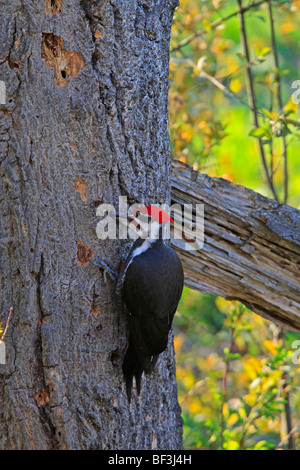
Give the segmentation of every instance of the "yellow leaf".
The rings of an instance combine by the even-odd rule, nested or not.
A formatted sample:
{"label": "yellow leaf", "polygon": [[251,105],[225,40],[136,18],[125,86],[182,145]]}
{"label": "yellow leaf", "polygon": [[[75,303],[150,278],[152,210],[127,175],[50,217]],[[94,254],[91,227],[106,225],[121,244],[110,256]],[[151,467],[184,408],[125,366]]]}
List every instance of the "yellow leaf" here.
{"label": "yellow leaf", "polygon": [[286,113],[291,112],[289,113],[294,113],[296,112],[298,108],[298,104],[297,103],[293,103],[292,97],[291,96],[284,107],[284,110]]}
{"label": "yellow leaf", "polygon": [[182,345],[184,341],[184,335],[185,334],[181,333],[177,335],[176,335],[174,339],[174,344],[175,352],[178,353],[180,352]]}
{"label": "yellow leaf", "polygon": [[195,381],[193,373],[189,372],[191,371],[186,371],[186,372],[185,376],[183,380],[184,385],[188,391],[189,390],[193,387]]}
{"label": "yellow leaf", "polygon": [[218,356],[214,353],[210,353],[205,360],[204,365],[203,365],[207,371],[208,369],[208,371],[213,369],[217,363],[218,359]]}
{"label": "yellow leaf", "polygon": [[256,379],[259,372],[261,372],[262,364],[259,358],[245,356],[243,362],[243,364],[245,371],[248,375],[251,380],[255,380]]}
{"label": "yellow leaf", "polygon": [[291,22],[286,22],[281,25],[280,28],[282,34],[287,34],[295,30],[295,25]]}
{"label": "yellow leaf", "polygon": [[277,351],[276,346],[273,342],[269,340],[265,340],[263,343],[266,348],[271,354],[276,355]]}
{"label": "yellow leaf", "polygon": [[239,449],[239,443],[237,441],[231,440],[226,444],[226,449],[229,450],[235,450]]}
{"label": "yellow leaf", "polygon": [[204,19],[202,21],[202,25],[206,31],[210,31],[211,30],[211,26],[208,20]]}
{"label": "yellow leaf", "polygon": [[229,415],[229,408],[227,403],[224,403],[222,408],[222,412],[224,417],[228,417]]}
{"label": "yellow leaf", "polygon": [[233,182],[233,175],[230,173],[225,173],[220,176],[223,179],[225,179],[231,182]]}
{"label": "yellow leaf", "polygon": [[197,414],[201,412],[202,410],[200,403],[199,404],[198,400],[194,400],[190,403],[189,410],[190,410],[192,414]]}
{"label": "yellow leaf", "polygon": [[245,409],[241,407],[240,407],[238,411],[240,416],[242,419],[246,419],[247,415]]}
{"label": "yellow leaf", "polygon": [[256,399],[257,399],[255,395],[247,394],[243,396],[243,398],[246,403],[251,407],[255,404]]}
{"label": "yellow leaf", "polygon": [[189,141],[191,141],[193,137],[193,130],[191,129],[187,129],[187,130],[182,132],[181,134],[181,138],[184,140]]}
{"label": "yellow leaf", "polygon": [[228,426],[233,426],[238,420],[238,415],[235,413],[234,413],[230,415],[227,421]]}
{"label": "yellow leaf", "polygon": [[207,123],[207,122],[203,120],[199,122],[197,127],[200,129],[202,129],[206,127]]}
{"label": "yellow leaf", "polygon": [[234,93],[238,93],[242,88],[242,85],[239,79],[232,79],[229,86],[230,90]]}

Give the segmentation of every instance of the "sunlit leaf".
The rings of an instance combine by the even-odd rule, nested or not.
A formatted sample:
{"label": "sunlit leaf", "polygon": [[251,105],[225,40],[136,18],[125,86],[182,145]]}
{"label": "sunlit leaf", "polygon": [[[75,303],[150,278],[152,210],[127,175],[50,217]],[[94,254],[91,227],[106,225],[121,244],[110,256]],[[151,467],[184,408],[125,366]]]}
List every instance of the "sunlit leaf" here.
{"label": "sunlit leaf", "polygon": [[267,136],[267,130],[261,127],[256,127],[258,128],[253,128],[249,133],[250,136],[255,137],[260,139],[261,138]]}
{"label": "sunlit leaf", "polygon": [[292,22],[286,22],[281,25],[280,30],[282,34],[288,34],[294,31],[295,29],[295,24]]}
{"label": "sunlit leaf", "polygon": [[242,88],[242,84],[240,80],[238,79],[235,79],[231,80],[229,87],[232,92],[234,93],[238,93]]}
{"label": "sunlit leaf", "polygon": [[271,341],[269,340],[265,340],[263,343],[266,349],[274,355],[277,353],[277,348],[275,344]]}
{"label": "sunlit leaf", "polygon": [[230,440],[224,447],[228,450],[235,450],[239,449],[239,443],[238,441]]}

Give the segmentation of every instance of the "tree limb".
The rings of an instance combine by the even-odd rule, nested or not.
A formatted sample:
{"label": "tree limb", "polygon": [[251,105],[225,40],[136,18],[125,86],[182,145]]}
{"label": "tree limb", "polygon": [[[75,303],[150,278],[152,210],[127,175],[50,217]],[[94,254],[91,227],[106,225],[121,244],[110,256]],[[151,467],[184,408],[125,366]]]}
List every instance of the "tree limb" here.
{"label": "tree limb", "polygon": [[[187,37],[181,41],[175,46],[172,48],[170,52],[172,53],[178,50],[187,45],[194,40],[203,35],[212,29],[215,29],[226,21],[230,19],[239,14],[241,10],[238,10],[223,17],[216,20],[209,24],[209,28],[207,29],[201,29],[197,31],[188,37]],[[266,3],[266,0],[261,0],[257,2],[250,4],[246,7],[242,7],[242,11],[243,13],[260,6],[265,3]]]}
{"label": "tree limb", "polygon": [[240,301],[257,313],[290,329],[300,330],[300,211],[289,206],[267,198],[249,189],[218,178],[213,178],[195,171],[189,165],[173,160],[172,204],[204,204],[204,244],[201,250],[191,252],[182,249],[178,240],[173,239],[172,244],[181,256],[185,273],[185,286],[214,295],[219,295],[227,299]]}

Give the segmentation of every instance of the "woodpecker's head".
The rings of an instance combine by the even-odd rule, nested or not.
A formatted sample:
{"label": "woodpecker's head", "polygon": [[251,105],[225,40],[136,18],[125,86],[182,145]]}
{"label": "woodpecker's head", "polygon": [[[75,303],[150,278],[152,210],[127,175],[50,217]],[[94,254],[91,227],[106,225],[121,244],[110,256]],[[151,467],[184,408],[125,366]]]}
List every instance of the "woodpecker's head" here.
{"label": "woodpecker's head", "polygon": [[152,205],[148,206],[143,206],[129,213],[129,219],[135,228],[141,238],[146,238],[155,239],[164,238],[164,230],[167,224],[174,221],[167,212],[157,206]]}

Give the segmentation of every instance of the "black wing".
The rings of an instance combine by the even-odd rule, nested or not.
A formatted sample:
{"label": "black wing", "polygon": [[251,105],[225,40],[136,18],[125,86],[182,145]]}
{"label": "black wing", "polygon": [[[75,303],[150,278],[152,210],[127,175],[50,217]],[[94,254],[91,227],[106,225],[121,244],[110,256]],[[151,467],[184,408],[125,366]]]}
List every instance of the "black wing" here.
{"label": "black wing", "polygon": [[125,304],[130,314],[129,322],[130,328],[130,338],[128,350],[123,363],[123,370],[127,384],[127,392],[131,388],[133,375],[136,377],[138,392],[140,385],[140,379],[143,371],[150,372],[155,365],[158,355],[167,348],[168,336],[177,307],[182,293],[184,276],[181,262],[176,252],[164,244],[163,248],[154,248],[134,258],[128,268],[123,286],[123,296]]}

